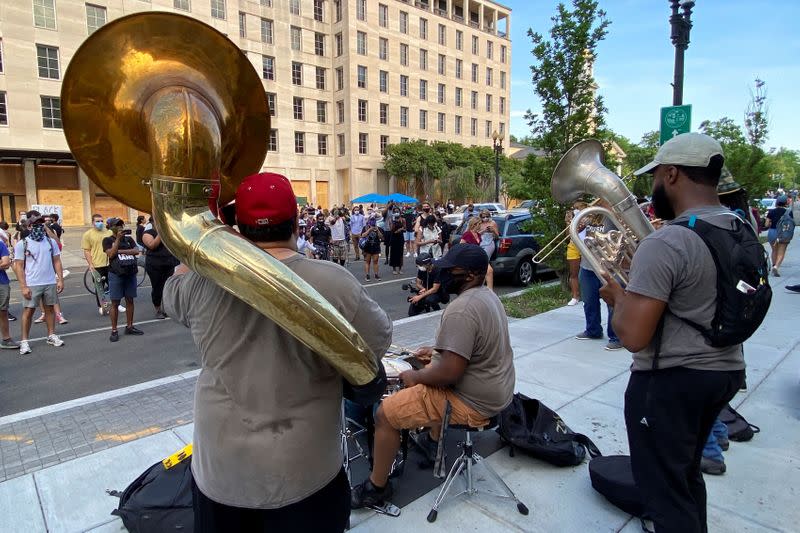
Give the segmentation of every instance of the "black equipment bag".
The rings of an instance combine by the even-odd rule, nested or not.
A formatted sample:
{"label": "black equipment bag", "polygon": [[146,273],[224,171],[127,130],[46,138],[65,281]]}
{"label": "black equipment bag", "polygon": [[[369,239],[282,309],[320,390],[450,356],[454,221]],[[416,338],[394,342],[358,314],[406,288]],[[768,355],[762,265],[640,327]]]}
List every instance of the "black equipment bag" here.
{"label": "black equipment bag", "polygon": [[177,531],[192,532],[194,527],[191,462],[191,457],[187,457],[167,470],[162,461],[153,465],[146,470],[121,493],[109,492],[120,497],[118,508],[112,511],[113,515],[120,516],[127,530],[132,533],[173,533]]}
{"label": "black equipment bag", "polygon": [[673,223],[691,229],[702,239],[708,248],[715,263],[717,274],[717,303],[715,313],[709,329],[686,319],[680,318],[702,333],[708,343],[714,347],[732,346],[743,342],[753,335],[763,321],[771,303],[772,291],[768,281],[769,264],[765,250],[753,230],[735,216],[735,229],[731,230],[721,228],[692,216],[688,220],[678,221]]}
{"label": "black equipment bag", "polygon": [[592,487],[614,505],[625,512],[640,518],[644,518],[644,505],[634,480],[629,456],[618,455],[593,458],[589,463],[589,471]]}
{"label": "black equipment bag", "polygon": [[580,464],[584,460],[587,450],[592,457],[603,455],[587,436],[573,432],[555,412],[537,400],[529,398],[522,394],[516,392],[510,405],[500,413],[498,432],[502,440],[510,445],[510,456],[514,454],[514,449],[519,449],[533,456],[557,466],[572,466]]}
{"label": "black equipment bag", "polygon": [[755,433],[760,433],[760,428],[750,423],[740,414],[728,404],[724,407],[720,413],[719,418],[727,427],[729,440],[733,441],[742,442],[751,440]]}

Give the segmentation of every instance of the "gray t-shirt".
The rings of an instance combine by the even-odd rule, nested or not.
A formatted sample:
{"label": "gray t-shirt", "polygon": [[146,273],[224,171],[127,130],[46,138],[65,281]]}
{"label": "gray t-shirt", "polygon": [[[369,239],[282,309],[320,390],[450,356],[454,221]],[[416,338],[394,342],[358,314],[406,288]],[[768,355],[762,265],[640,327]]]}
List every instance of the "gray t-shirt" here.
{"label": "gray t-shirt", "polygon": [[[680,366],[694,369],[722,371],[745,369],[742,344],[720,348],[709,346],[700,332],[679,317],[689,320],[708,328],[715,314],[717,292],[716,287],[717,279],[716,266],[708,248],[701,238],[689,228],[668,224],[647,236],[639,245],[632,261],[628,291],[666,302],[668,311],[665,319],[658,365],[660,369]],[[737,216],[726,208],[712,206],[688,210],[675,220],[688,219],[691,215],[719,227],[731,229]],[[650,345],[633,356],[632,371],[652,370],[655,346],[652,340]]]}
{"label": "gray t-shirt", "polygon": [[[302,500],[327,485],[342,468],[342,453],[339,433],[342,395],[342,378],[332,366],[266,317],[212,282],[193,273],[170,277],[165,286],[163,302],[168,315],[189,327],[201,354],[202,369],[196,385],[194,406],[195,420],[192,471],[200,490],[211,499],[225,505],[249,508],[279,508]],[[354,327],[372,349],[378,361],[391,343],[392,323],[386,314],[347,270],[331,262],[309,260],[297,255],[284,261],[285,265],[319,291]]]}
{"label": "gray t-shirt", "polygon": [[[457,395],[484,416],[488,418],[497,414],[511,402],[515,383],[515,370],[506,314],[501,302],[493,291],[485,287],[471,288],[461,294],[450,303],[443,314],[435,345],[436,350],[449,350],[468,360],[468,365],[460,381],[451,387]],[[438,360],[439,355],[434,353],[434,360]]]}

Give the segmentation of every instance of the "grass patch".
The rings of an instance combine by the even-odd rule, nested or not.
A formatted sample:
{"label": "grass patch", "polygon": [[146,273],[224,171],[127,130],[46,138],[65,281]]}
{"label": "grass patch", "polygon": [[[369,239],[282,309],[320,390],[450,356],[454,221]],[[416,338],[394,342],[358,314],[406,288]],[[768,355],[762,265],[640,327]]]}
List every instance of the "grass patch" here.
{"label": "grass patch", "polygon": [[559,282],[555,284],[536,284],[531,286],[524,294],[515,297],[502,299],[507,315],[514,318],[525,318],[539,314],[565,305],[571,296],[570,292],[563,288]]}

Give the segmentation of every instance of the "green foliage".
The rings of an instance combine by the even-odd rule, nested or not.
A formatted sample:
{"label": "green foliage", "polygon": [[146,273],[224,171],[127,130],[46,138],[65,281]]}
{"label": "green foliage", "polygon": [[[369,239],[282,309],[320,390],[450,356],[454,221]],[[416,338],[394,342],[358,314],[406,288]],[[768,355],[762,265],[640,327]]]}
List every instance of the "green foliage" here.
{"label": "green foliage", "polygon": [[782,147],[771,156],[774,175],[773,186],[777,188],[780,187],[793,189],[797,187],[797,183],[800,182],[800,151],[787,149]]}
{"label": "green foliage", "polygon": [[627,178],[626,183],[631,192],[638,197],[644,197],[650,195],[652,187],[652,176],[648,174],[637,176],[630,175],[635,171],[652,161],[659,147],[659,133],[657,130],[645,133],[639,142],[635,144],[625,137],[617,134],[612,134],[612,138],[616,141],[626,154],[626,158],[623,162],[623,176]]}
{"label": "green foliage", "polygon": [[507,315],[514,318],[525,318],[549,311],[562,306],[570,297],[570,292],[566,290],[561,284],[535,284],[521,295],[515,297],[502,299]]}

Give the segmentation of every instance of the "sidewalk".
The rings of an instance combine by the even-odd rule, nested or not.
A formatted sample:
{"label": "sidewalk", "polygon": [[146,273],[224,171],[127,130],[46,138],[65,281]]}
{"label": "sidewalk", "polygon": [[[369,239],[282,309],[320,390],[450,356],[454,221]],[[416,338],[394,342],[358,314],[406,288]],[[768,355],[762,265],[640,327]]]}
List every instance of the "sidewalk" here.
{"label": "sidewalk", "polygon": [[[0,481],[0,531],[109,532],[123,530],[121,522],[109,514],[118,501],[104,493],[106,489],[123,489],[150,465],[192,441],[192,388],[196,372],[116,392],[0,419]],[[710,531],[790,531],[800,520],[800,509],[796,504],[800,487],[800,330],[796,326],[800,296],[783,291],[785,283],[800,283],[800,261],[791,252],[782,269],[783,277],[772,280],[775,293],[771,310],[761,330],[744,346],[748,367],[748,390],[738,394],[731,404],[762,430],[750,443],[733,443],[725,454],[728,471],[723,477],[706,476]],[[517,374],[516,390],[537,398],[558,412],[573,430],[587,434],[606,455],[628,452],[622,407],[631,355],[626,352],[606,352],[601,341],[577,341],[572,336],[583,328],[582,310],[578,306],[559,309],[510,324]],[[436,493],[429,493],[404,508],[399,518],[389,518],[365,511],[353,512],[353,532],[449,531],[638,532],[639,522],[609,504],[591,488],[586,463],[572,468],[557,468],[520,454],[511,459],[503,449],[488,460],[531,511],[529,516],[519,515],[511,502],[489,499],[448,501],[441,507],[437,522],[428,525],[425,518]],[[439,321],[426,314],[419,320],[399,320],[395,326],[395,345],[410,347],[424,344],[432,337]]]}

